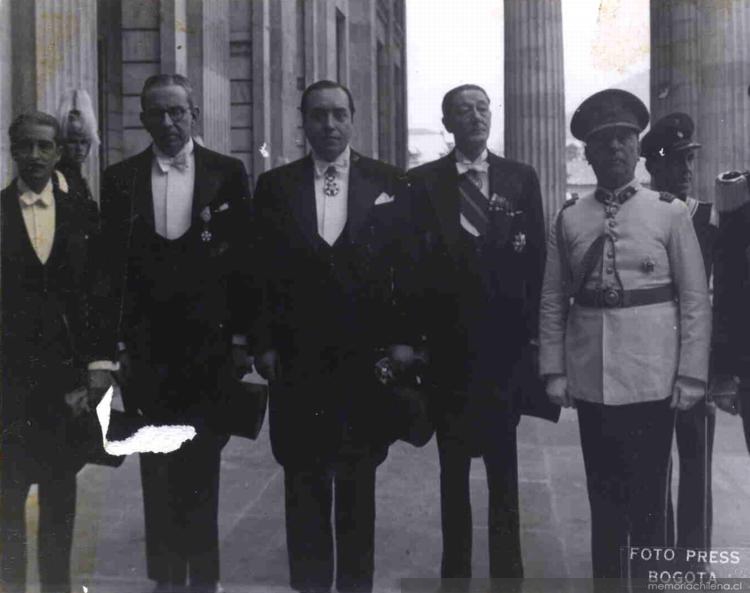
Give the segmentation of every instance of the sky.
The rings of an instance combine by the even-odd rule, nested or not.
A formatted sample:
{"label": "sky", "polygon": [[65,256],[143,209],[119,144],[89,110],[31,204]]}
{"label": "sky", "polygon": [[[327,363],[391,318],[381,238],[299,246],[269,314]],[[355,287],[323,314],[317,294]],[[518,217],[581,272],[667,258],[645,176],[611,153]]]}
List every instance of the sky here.
{"label": "sky", "polygon": [[[490,95],[493,112],[493,127],[489,144],[496,149],[502,144],[503,122],[503,0],[406,0],[409,101],[409,127],[442,130],[440,102],[446,90],[463,83],[472,82],[485,88]],[[570,113],[589,94],[618,83],[649,69],[649,0],[562,0],[566,100],[566,113]],[[628,87],[648,103],[647,91]]]}

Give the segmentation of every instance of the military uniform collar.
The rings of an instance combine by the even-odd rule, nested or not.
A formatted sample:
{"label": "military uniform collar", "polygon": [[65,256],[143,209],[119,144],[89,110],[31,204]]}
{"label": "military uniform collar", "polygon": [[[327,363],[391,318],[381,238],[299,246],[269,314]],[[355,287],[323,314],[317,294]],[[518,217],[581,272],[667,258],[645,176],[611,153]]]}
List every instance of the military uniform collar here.
{"label": "military uniform collar", "polygon": [[629,182],[613,190],[611,190],[598,186],[594,194],[595,198],[603,204],[608,204],[614,202],[622,204],[626,201],[641,189],[641,184],[634,178]]}

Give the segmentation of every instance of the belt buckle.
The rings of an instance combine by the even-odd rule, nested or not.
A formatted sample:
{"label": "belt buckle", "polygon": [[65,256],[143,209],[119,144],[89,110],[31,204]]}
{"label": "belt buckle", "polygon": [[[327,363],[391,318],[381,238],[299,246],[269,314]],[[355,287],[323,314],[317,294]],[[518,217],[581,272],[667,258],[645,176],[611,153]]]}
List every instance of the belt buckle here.
{"label": "belt buckle", "polygon": [[605,307],[612,308],[621,306],[622,300],[622,291],[618,289],[612,288],[602,288],[601,291],[601,301]]}

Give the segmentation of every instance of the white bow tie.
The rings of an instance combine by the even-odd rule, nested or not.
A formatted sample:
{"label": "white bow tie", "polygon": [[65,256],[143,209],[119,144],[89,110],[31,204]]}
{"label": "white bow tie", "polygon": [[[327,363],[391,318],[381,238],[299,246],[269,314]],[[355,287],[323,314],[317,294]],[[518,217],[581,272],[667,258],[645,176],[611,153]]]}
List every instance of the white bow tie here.
{"label": "white bow tie", "polygon": [[459,174],[463,174],[471,170],[479,172],[487,173],[489,168],[489,163],[485,160],[486,161],[477,162],[457,161],[457,169]]}
{"label": "white bow tie", "polygon": [[164,173],[168,172],[169,168],[173,168],[181,172],[185,172],[189,166],[188,155],[184,152],[170,158],[166,157],[157,156],[157,161],[161,169]]}
{"label": "white bow tie", "polygon": [[28,191],[23,193],[20,197],[21,202],[23,207],[30,207],[38,203],[39,204],[44,207],[47,207],[51,205],[52,196],[48,194],[36,194],[30,191]]}

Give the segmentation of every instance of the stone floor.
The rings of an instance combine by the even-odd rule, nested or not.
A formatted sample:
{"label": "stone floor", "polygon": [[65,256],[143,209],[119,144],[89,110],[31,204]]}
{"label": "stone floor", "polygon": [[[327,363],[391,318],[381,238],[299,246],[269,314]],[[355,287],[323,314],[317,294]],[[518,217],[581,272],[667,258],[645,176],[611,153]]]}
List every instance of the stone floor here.
{"label": "stone floor", "polygon": [[[590,574],[589,513],[575,412],[565,411],[558,425],[525,417],[519,428],[519,456],[524,560],[527,577],[548,579],[552,577],[583,578]],[[228,593],[289,592],[283,517],[283,474],[272,458],[266,428],[256,442],[233,438],[224,450],[222,463],[220,522],[223,584]],[[143,518],[137,458],[128,458],[119,470],[89,465],[79,475],[79,494],[73,564],[75,592],[108,593],[150,591],[152,585],[145,578]],[[434,439],[420,450],[401,443],[393,446],[377,477],[376,592],[401,592],[400,578],[435,578],[438,573],[441,546],[437,451]],[[750,501],[750,465],[739,419],[720,414],[717,429],[714,478],[715,521],[714,547],[750,547],[750,513],[745,512]],[[475,461],[471,472],[474,519],[474,575],[480,578],[488,576],[485,479],[483,463]],[[28,505],[29,530],[35,530],[36,508],[33,490]],[[33,581],[37,572],[32,552],[29,569]],[[32,582],[30,593],[39,591]]]}

